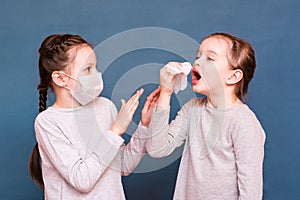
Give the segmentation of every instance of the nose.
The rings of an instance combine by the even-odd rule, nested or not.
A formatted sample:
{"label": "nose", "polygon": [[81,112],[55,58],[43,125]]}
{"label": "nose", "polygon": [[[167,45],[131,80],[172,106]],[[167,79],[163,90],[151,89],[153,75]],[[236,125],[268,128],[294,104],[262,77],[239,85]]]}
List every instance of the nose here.
{"label": "nose", "polygon": [[196,67],[201,65],[199,63],[199,59],[200,58],[196,59],[195,60],[192,67]]}

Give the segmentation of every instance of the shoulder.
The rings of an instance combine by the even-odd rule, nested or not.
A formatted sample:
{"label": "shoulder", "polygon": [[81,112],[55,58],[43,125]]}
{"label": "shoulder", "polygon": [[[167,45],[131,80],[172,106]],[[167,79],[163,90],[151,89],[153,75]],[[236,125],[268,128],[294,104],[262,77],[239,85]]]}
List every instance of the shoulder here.
{"label": "shoulder", "polygon": [[114,103],[112,101],[105,97],[97,97],[95,100],[94,106],[104,108],[114,109],[115,107]]}
{"label": "shoulder", "polygon": [[115,117],[117,115],[118,111],[115,105],[110,99],[103,97],[98,97],[95,101],[94,105],[96,109],[94,110],[96,110],[100,113],[114,116]]}
{"label": "shoulder", "polygon": [[51,111],[50,110],[49,108],[40,113],[36,116],[35,123],[40,122],[50,122],[55,120],[56,119],[60,118],[59,114]]}
{"label": "shoulder", "polygon": [[237,131],[236,132],[253,134],[256,135],[258,134],[265,135],[264,129],[263,128],[260,122],[253,111],[245,104],[244,104],[238,108],[232,116],[232,121],[234,126]]}
{"label": "shoulder", "polygon": [[113,102],[109,99],[105,97],[97,97],[95,100],[95,104],[109,105],[113,105]]}
{"label": "shoulder", "polygon": [[59,125],[61,120],[62,122],[65,117],[65,115],[62,116],[58,113],[53,112],[47,109],[47,110],[44,111],[38,114],[36,118],[35,117],[34,126],[35,132],[40,135],[43,134],[47,133],[60,132],[60,127]]}
{"label": "shoulder", "polygon": [[255,123],[260,124],[259,120],[257,118],[255,113],[250,109],[248,105],[244,104],[242,105],[236,110],[236,114],[234,115],[236,119],[237,119],[242,123]]}

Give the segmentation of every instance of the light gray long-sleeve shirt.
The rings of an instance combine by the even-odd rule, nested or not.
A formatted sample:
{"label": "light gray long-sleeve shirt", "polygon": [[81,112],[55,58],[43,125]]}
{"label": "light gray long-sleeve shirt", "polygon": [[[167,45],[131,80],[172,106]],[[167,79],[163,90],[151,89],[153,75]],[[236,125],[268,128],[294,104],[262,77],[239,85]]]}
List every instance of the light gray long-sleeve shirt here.
{"label": "light gray long-sleeve shirt", "polygon": [[104,199],[120,200],[125,198],[121,180],[121,174],[128,174],[135,168],[146,152],[146,137],[147,128],[140,125],[131,139],[129,144],[124,145],[124,140],[115,133],[109,130],[117,115],[117,111],[113,103],[109,100],[100,96],[93,102],[84,107],[70,108],[56,108],[50,107],[38,115],[35,121],[35,126],[36,136],[42,161],[42,168],[44,184],[44,191],[45,199],[54,200],[66,200],[87,199],[91,200],[95,199],[99,200]]}
{"label": "light gray long-sleeve shirt", "polygon": [[174,149],[180,146],[184,143],[184,148],[179,169],[174,196],[175,200],[230,200],[241,199],[257,200],[262,199],[263,185],[263,165],[265,134],[261,125],[254,114],[247,105],[243,104],[224,110],[217,110],[207,105],[207,99],[195,98],[186,103],[178,113],[175,119],[169,124],[169,110],[163,109],[158,105],[153,109],[152,118],[149,129],[151,136],[147,143],[147,151],[153,157],[165,157],[172,153]]}

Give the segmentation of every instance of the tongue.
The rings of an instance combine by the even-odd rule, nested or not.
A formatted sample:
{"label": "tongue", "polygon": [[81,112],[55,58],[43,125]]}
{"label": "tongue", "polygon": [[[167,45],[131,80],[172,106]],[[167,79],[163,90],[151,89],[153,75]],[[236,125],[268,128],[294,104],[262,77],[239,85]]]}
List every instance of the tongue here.
{"label": "tongue", "polygon": [[197,79],[196,77],[192,79],[192,84],[197,84],[200,79]]}

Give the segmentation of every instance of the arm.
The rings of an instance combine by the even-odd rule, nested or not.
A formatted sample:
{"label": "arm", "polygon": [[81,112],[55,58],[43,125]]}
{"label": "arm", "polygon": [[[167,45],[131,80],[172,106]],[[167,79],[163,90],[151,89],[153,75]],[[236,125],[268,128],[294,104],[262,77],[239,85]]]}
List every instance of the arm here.
{"label": "arm", "polygon": [[265,134],[259,122],[255,119],[249,120],[245,119],[238,127],[238,130],[234,133],[232,135],[234,151],[236,157],[237,175],[238,179],[239,199],[243,200],[246,199],[253,199],[257,200],[262,199],[263,189],[263,166],[264,150]]}
{"label": "arm", "polygon": [[149,130],[149,137],[147,144],[147,151],[150,156],[159,158],[167,156],[170,154],[185,141],[188,131],[189,116],[188,105],[184,105],[170,125],[168,124],[169,120],[170,105],[170,101],[175,81],[175,76],[167,72],[165,67],[160,70],[160,92],[157,104],[152,111],[152,116],[150,125]]}
{"label": "arm", "polygon": [[168,73],[165,65],[160,71],[160,93],[157,101],[157,105],[153,109],[149,132],[150,139],[149,137],[147,144],[147,151],[150,156],[159,158],[167,156],[173,152],[176,147],[178,147],[185,141],[187,133],[187,119],[189,118],[186,112],[186,106],[179,112],[176,118],[171,125],[168,124],[169,120],[170,105],[170,101],[174,86],[175,82],[175,75]]}
{"label": "arm", "polygon": [[185,141],[188,132],[187,130],[189,118],[187,105],[183,106],[183,107],[179,112],[175,119],[170,125],[168,124],[169,120],[170,105],[170,101],[174,86],[175,82],[175,76],[167,72],[166,66],[160,70],[160,93],[157,101],[157,105],[153,109],[151,121],[149,131],[150,137],[147,143],[147,151],[150,156],[159,158],[167,156],[170,154]]}
{"label": "arm", "polygon": [[[146,152],[147,131],[149,124],[151,120],[151,110],[153,106],[157,99],[156,93],[157,95],[158,91],[158,90],[155,91],[157,92],[150,97],[152,98],[148,97],[146,102],[142,111],[141,121],[138,127],[135,132],[132,136],[130,141],[126,146],[125,144],[121,146],[120,151],[120,155],[121,161],[120,165],[121,167],[120,171],[121,171],[123,175],[129,175],[136,167],[145,154]],[[143,90],[140,90],[137,94],[130,99],[129,102],[132,100],[137,103],[136,105],[138,105],[138,101],[139,98],[143,92]],[[117,110],[114,104],[112,102],[111,107],[112,114],[114,117],[114,121],[117,116]],[[133,111],[131,117],[131,119],[134,112],[137,107],[137,106],[133,108]],[[115,165],[119,166],[118,164]]]}
{"label": "arm", "polygon": [[146,152],[147,132],[148,128],[144,126],[140,123],[136,131],[132,136],[129,143],[127,145],[123,145],[120,150],[121,152],[121,169],[122,175],[128,176],[126,175],[128,175],[136,168],[140,161],[142,159]]}
{"label": "arm", "polygon": [[37,140],[40,148],[44,155],[48,157],[56,169],[67,182],[77,190],[81,192],[89,192],[109,166],[109,165],[118,153],[119,148],[123,143],[123,139],[110,131],[104,134],[104,136],[101,141],[101,144],[96,147],[93,152],[88,151],[85,147],[77,144],[73,144],[55,123],[41,117],[36,119],[35,127]]}
{"label": "arm", "polygon": [[165,157],[171,154],[175,149],[183,144],[187,137],[188,132],[189,116],[189,103],[186,103],[177,114],[176,118],[169,125],[168,123],[169,119],[169,115],[170,109],[164,109],[159,105],[155,106],[152,113],[152,117],[149,129],[149,138],[147,142],[147,151],[149,155],[156,158]]}

